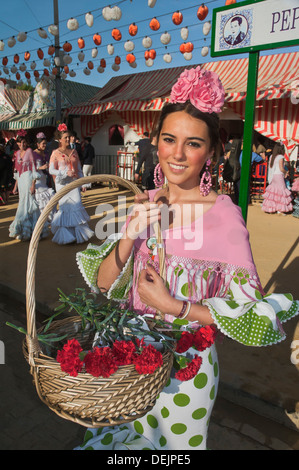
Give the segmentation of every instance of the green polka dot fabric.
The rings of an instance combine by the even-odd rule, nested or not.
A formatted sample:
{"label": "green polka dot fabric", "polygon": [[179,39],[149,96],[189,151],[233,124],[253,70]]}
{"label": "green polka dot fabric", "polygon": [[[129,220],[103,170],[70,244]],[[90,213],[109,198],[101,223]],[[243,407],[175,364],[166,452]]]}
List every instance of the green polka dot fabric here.
{"label": "green polka dot fabric", "polygon": [[[209,420],[217,392],[219,376],[218,371],[218,362],[216,350],[214,345],[200,354],[203,360],[199,373],[195,378],[187,382],[180,382],[174,378],[174,372],[158,399],[153,409],[142,418],[118,427],[95,429],[91,429],[87,431],[82,445],[75,450],[123,450],[127,449],[136,450],[148,449],[157,450],[205,450]],[[190,349],[189,353],[195,354],[197,351]]]}

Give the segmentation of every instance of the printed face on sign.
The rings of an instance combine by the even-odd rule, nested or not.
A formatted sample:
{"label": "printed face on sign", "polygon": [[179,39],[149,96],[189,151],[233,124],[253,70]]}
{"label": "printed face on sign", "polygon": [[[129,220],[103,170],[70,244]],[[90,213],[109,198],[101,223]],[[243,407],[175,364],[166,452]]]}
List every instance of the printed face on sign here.
{"label": "printed face on sign", "polygon": [[243,15],[235,15],[227,21],[226,26],[225,24],[223,35],[224,33],[224,39],[227,44],[232,45],[237,45],[241,43],[245,38],[247,34],[248,29],[248,25],[247,20]]}

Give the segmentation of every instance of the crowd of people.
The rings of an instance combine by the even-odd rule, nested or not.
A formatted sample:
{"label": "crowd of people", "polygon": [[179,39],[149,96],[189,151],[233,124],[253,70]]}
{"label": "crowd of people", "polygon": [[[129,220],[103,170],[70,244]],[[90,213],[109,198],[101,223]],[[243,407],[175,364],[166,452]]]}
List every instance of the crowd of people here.
{"label": "crowd of people", "polygon": [[[6,144],[4,138],[0,143],[1,204],[7,204],[10,194],[18,194],[18,207],[13,221],[9,227],[9,236],[23,241],[30,240],[35,226],[41,212],[55,193],[72,181],[91,174],[95,153],[90,138],[86,138],[83,145],[80,144],[75,133],[69,132],[65,124],[60,124],[57,129],[53,138],[49,143],[44,132],[37,132],[34,142],[29,142],[27,132],[22,129],[17,133],[16,139],[10,139]],[[58,208],[54,208],[44,225],[41,237],[47,237],[52,232],[53,236],[52,241],[57,244],[80,243],[86,242],[94,235],[88,224],[89,217],[81,201],[81,193],[87,190],[91,186],[86,184],[69,192],[59,200]]]}

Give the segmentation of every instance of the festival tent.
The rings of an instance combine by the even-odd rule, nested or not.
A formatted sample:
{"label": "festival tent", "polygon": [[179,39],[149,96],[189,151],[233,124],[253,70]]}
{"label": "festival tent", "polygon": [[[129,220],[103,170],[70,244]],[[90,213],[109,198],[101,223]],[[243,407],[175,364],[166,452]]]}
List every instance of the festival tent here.
{"label": "festival tent", "polygon": [[[8,88],[4,87],[0,91],[0,124],[10,119],[17,114],[27,100],[30,94],[30,92],[26,90],[22,90],[10,88]],[[9,139],[11,137],[10,132],[3,132],[4,136]]]}
{"label": "festival tent", "polygon": [[[171,87],[185,68],[196,67],[194,66],[168,68],[112,78],[95,96],[88,101],[82,102],[65,110],[67,115],[81,116],[81,136],[93,136],[114,111],[133,129],[140,135],[146,130],[151,131],[157,120],[163,104],[169,100]],[[275,141],[283,141],[289,153],[299,142],[298,124],[299,120],[299,106],[291,103],[291,83],[298,79],[299,61],[299,52],[277,54],[261,56],[259,60],[259,69],[256,102],[255,122],[254,127],[260,134]],[[219,76],[225,89],[225,107],[232,111],[244,121],[246,99],[248,64],[248,58],[210,62],[201,65],[202,69],[215,71]]]}
{"label": "festival tent", "polygon": [[[7,129],[11,130],[38,128],[46,126],[55,126],[56,116],[56,102],[55,81],[49,77],[44,76],[37,84],[35,88],[27,97],[26,101],[20,109],[18,113],[0,122],[0,129]],[[74,105],[82,100],[88,100],[98,92],[100,88],[93,86],[61,79],[61,109],[64,110],[69,107]]]}

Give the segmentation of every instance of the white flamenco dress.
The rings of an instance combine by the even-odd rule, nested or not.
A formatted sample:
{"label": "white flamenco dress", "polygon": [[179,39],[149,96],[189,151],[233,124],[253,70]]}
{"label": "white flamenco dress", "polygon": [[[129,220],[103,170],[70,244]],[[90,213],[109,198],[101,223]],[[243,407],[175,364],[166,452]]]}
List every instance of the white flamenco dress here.
{"label": "white flamenco dress", "polygon": [[[90,218],[83,205],[81,199],[81,193],[80,188],[75,188],[62,197],[59,201],[59,209],[54,216],[51,225],[51,230],[54,235],[52,242],[62,245],[75,242],[79,244],[87,241],[92,237],[94,233],[90,228],[88,224]],[[50,161],[49,173],[54,176],[56,193],[77,178],[68,176],[68,171],[74,164],[70,162],[67,155],[64,154],[57,149],[52,153]],[[83,175],[76,151],[73,151],[72,154],[75,160],[77,177],[82,177]]]}

